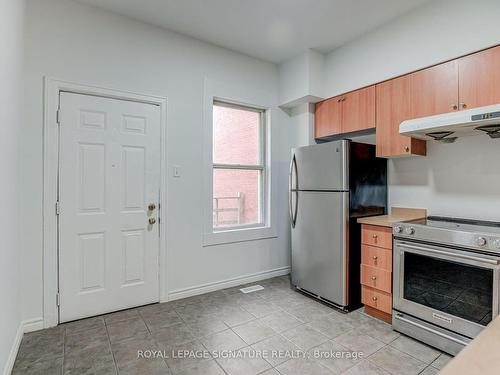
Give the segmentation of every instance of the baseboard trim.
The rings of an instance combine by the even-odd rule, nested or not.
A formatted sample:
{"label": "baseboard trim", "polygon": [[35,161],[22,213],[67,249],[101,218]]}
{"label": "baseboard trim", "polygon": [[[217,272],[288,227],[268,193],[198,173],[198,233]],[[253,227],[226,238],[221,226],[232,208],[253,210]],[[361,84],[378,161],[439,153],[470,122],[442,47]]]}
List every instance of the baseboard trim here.
{"label": "baseboard trim", "polygon": [[270,278],[289,274],[291,269],[290,267],[283,267],[256,273],[239,277],[208,283],[186,288],[175,290],[167,294],[168,301],[171,301],[193,296],[215,291],[236,286],[243,284],[250,283]]}
{"label": "baseboard trim", "polygon": [[37,318],[26,320],[23,323],[23,333],[27,333],[40,330],[46,328],[44,325],[44,321],[42,317],[38,318]]}
{"label": "baseboard trim", "polygon": [[24,333],[27,333],[43,329],[44,327],[44,322],[43,318],[35,318],[20,322],[16,334],[11,350],[8,357],[3,371],[3,375],[10,375],[13,369],[18,352]]}
{"label": "baseboard trim", "polygon": [[24,332],[24,330],[23,332],[24,326],[23,322],[21,322],[17,330],[12,347],[3,370],[3,375],[10,375],[13,369],[14,365]]}

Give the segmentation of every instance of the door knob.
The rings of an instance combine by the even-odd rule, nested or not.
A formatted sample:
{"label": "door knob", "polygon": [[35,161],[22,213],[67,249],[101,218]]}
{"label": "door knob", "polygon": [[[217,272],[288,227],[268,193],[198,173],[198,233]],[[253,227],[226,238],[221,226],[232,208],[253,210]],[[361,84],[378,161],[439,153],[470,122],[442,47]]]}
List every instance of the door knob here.
{"label": "door knob", "polygon": [[150,225],[154,225],[156,222],[156,218],[151,217],[151,218],[148,219],[148,221]]}
{"label": "door knob", "polygon": [[156,207],[155,203],[150,203],[148,206],[148,210],[151,211],[155,210],[156,208]]}

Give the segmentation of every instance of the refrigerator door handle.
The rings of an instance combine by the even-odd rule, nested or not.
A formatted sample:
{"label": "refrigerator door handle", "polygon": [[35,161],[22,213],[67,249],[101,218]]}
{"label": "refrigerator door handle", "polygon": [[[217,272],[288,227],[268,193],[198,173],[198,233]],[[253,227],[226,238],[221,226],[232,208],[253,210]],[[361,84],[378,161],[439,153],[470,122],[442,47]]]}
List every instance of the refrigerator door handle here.
{"label": "refrigerator door handle", "polygon": [[[289,211],[292,228],[294,228],[296,223],[298,204],[298,192],[297,187],[298,189],[297,172],[297,164],[296,159],[294,154],[291,160],[290,166],[289,181]],[[292,186],[293,182],[293,177],[295,173],[295,178],[296,184],[295,188]],[[295,207],[293,207],[293,193],[295,193]]]}
{"label": "refrigerator door handle", "polygon": [[295,190],[295,207],[293,219],[293,227],[295,227],[297,218],[298,210],[298,201],[299,191],[297,190]]}

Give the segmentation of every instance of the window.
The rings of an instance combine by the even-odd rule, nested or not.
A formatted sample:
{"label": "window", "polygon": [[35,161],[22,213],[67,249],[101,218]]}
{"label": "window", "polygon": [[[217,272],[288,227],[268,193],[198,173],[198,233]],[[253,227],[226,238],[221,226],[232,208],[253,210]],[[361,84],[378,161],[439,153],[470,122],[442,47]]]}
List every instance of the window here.
{"label": "window", "polygon": [[266,141],[266,121],[265,110],[218,101],[213,101],[213,137],[212,141],[213,151],[212,155],[213,173],[213,231],[259,227],[266,226],[266,201],[267,184]]}

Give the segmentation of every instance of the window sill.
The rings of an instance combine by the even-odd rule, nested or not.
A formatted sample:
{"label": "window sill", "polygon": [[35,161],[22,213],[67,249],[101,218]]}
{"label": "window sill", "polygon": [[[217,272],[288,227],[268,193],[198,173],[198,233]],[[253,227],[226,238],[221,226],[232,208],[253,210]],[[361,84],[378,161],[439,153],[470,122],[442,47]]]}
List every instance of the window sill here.
{"label": "window sill", "polygon": [[263,239],[276,238],[277,236],[276,230],[272,227],[260,227],[256,228],[234,229],[232,230],[220,231],[209,233],[205,233],[203,236],[203,247],[232,243],[259,240]]}

